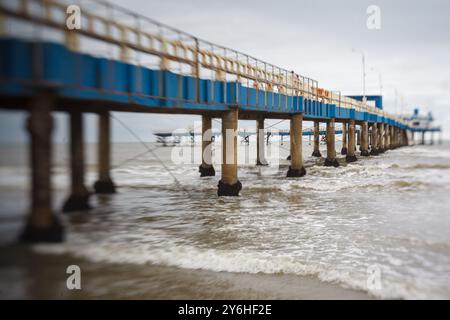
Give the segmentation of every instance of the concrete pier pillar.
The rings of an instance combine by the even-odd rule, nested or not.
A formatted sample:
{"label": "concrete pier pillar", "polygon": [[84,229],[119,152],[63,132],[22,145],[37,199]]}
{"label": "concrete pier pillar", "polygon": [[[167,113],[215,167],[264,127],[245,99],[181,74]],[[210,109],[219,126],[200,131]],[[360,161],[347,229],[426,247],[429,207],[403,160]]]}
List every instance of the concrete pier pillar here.
{"label": "concrete pier pillar", "polygon": [[424,145],[425,143],[425,131],[423,131],[421,137],[421,143],[419,144]]}
{"label": "concrete pier pillar", "polygon": [[262,118],[257,120],[256,130],[257,136],[257,156],[256,165],[260,165],[264,166],[268,164],[265,157],[265,146],[264,139],[265,135],[264,130],[264,118]]}
{"label": "concrete pier pillar", "polygon": [[346,162],[349,163],[357,161],[357,158],[355,154],[356,145],[355,138],[355,122],[354,120],[350,120],[348,124],[348,150],[346,158]]}
{"label": "concrete pier pillar", "polygon": [[53,120],[51,114],[54,105],[54,101],[50,93],[42,93],[34,98],[30,110],[30,114],[27,123],[27,129],[30,135],[30,150],[31,184],[31,206],[25,227],[20,237],[20,241],[25,242],[59,242],[63,241],[63,228],[52,210],[51,165],[51,134],[53,126]]}
{"label": "concrete pier pillar", "polygon": [[291,117],[290,124],[290,144],[291,164],[287,173],[287,177],[300,177],[305,176],[306,172],[303,166],[302,147],[302,130],[303,114],[295,114]]}
{"label": "concrete pier pillar", "polygon": [[314,157],[321,157],[320,148],[320,124],[318,121],[314,121],[314,149],[312,155]]}
{"label": "concrete pier pillar", "polygon": [[403,142],[403,146],[409,146],[409,142],[408,133],[406,129],[404,129],[402,130]]}
{"label": "concrete pier pillar", "polygon": [[371,148],[370,155],[374,156],[379,154],[378,151],[378,136],[377,123],[373,123],[371,126]]}
{"label": "concrete pier pillar", "polygon": [[369,139],[368,124],[365,120],[361,125],[361,156],[369,156]]}
{"label": "concrete pier pillar", "polygon": [[356,132],[356,145],[359,145],[360,147],[360,151],[361,149],[361,130],[356,130],[355,128]]}
{"label": "concrete pier pillar", "polygon": [[241,182],[238,180],[237,171],[237,140],[238,118],[238,109],[236,108],[224,113],[222,117],[222,177],[218,185],[218,196],[238,196],[242,186]]}
{"label": "concrete pier pillar", "polygon": [[391,149],[395,149],[396,147],[395,132],[395,128],[394,126],[390,126],[390,147]]}
{"label": "concrete pier pillar", "polygon": [[74,111],[70,113],[70,151],[71,173],[71,193],[63,207],[63,212],[67,212],[91,209],[89,202],[89,198],[90,194],[85,186],[85,166],[84,157],[83,134],[83,126],[82,113],[79,111]]}
{"label": "concrete pier pillar", "polygon": [[384,126],[384,146],[385,150],[389,150],[390,148],[390,136],[389,132],[390,130],[389,128],[390,126],[386,124]]}
{"label": "concrete pier pillar", "polygon": [[379,123],[378,126],[378,133],[377,140],[378,138],[377,145],[378,153],[383,153],[385,152],[384,145],[384,123]]}
{"label": "concrete pier pillar", "polygon": [[212,143],[212,118],[207,115],[202,115],[202,162],[199,167],[200,177],[215,176],[215,170],[212,164],[212,149],[211,151]]}
{"label": "concrete pier pillar", "polygon": [[342,124],[342,144],[341,155],[347,155],[348,151],[347,134],[347,124],[348,123],[344,122]]}
{"label": "concrete pier pillar", "polygon": [[326,166],[332,166],[336,167],[340,166],[336,158],[335,141],[335,119],[331,119],[327,121],[327,133],[326,137],[327,143],[327,157],[324,164]]}
{"label": "concrete pier pillar", "polygon": [[411,140],[413,145],[415,145],[415,134],[412,130],[411,135]]}
{"label": "concrete pier pillar", "polygon": [[111,136],[110,120],[109,111],[104,111],[99,114],[98,144],[98,181],[95,182],[94,187],[95,192],[99,194],[111,194],[116,192],[115,186],[111,178],[110,172],[111,166],[111,141],[110,134]]}

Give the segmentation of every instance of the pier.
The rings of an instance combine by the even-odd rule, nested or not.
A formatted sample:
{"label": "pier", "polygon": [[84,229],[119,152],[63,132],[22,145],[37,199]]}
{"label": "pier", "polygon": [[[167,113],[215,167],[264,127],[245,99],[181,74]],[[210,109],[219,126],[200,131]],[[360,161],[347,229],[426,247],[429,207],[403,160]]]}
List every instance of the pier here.
{"label": "pier", "polygon": [[[213,119],[221,119],[222,154],[221,175],[218,179],[217,196],[237,196],[246,183],[239,180],[237,158],[238,120],[254,120],[257,140],[257,165],[270,165],[265,158],[265,136],[267,140],[265,120],[282,119],[290,121],[290,130],[277,134],[290,137],[290,164],[285,178],[299,179],[307,173],[303,164],[303,122],[310,121],[315,124],[308,134],[313,136],[314,149],[313,156],[322,157],[319,149],[320,135],[326,136],[325,166],[339,167],[336,157],[336,134],[342,134],[343,146],[339,152],[344,155],[347,163],[358,161],[358,157],[376,156],[388,150],[410,145],[419,136],[422,144],[426,143],[426,135],[441,131],[437,128],[423,124],[417,113],[414,117],[393,114],[383,111],[382,96],[346,96],[339,92],[320,87],[318,81],[287,70],[232,49],[219,46],[120,7],[94,1],[97,9],[81,8],[85,25],[80,30],[68,30],[66,25],[67,5],[59,0],[22,0],[13,5],[0,4],[0,107],[6,109],[26,110],[29,114],[27,125],[30,139],[31,195],[31,206],[27,224],[21,237],[23,242],[58,242],[64,239],[63,229],[51,207],[52,112],[67,112],[70,117],[70,156],[71,187],[61,211],[67,212],[90,209],[90,192],[85,183],[85,167],[83,133],[83,113],[98,114],[98,180],[93,187],[95,193],[110,194],[116,193],[116,185],[111,174],[111,137],[110,112],[183,114],[198,115],[202,120],[202,161],[198,164],[200,177],[215,176],[216,172],[211,160],[212,124]],[[64,40],[60,43],[46,39],[24,39],[11,33],[7,27],[17,21],[31,24],[36,29],[43,28],[50,29]],[[118,57],[98,56],[95,45],[86,45],[87,40],[112,46],[120,51]],[[320,131],[320,124],[326,124],[326,131]],[[342,130],[336,130],[336,123],[342,124]],[[360,139],[360,152],[356,149]]]}

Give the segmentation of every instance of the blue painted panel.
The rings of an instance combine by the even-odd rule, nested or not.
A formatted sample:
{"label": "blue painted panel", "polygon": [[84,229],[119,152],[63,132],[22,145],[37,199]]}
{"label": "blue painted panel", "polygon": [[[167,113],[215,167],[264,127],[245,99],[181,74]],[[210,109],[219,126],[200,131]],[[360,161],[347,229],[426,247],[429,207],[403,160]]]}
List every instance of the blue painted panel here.
{"label": "blue painted panel", "polygon": [[283,111],[287,111],[286,105],[287,99],[286,95],[282,94],[279,94],[280,104],[280,110]]}
{"label": "blue painted panel", "polygon": [[160,99],[153,98],[143,97],[140,95],[131,95],[130,97],[130,101],[137,104],[147,107],[156,107],[160,106]]}
{"label": "blue painted panel", "polygon": [[127,77],[127,65],[121,62],[115,61],[111,61],[110,60],[113,73],[113,75],[111,79],[112,81],[112,90],[125,92],[128,90]]}
{"label": "blue painted panel", "polygon": [[289,112],[293,112],[294,110],[293,100],[293,96],[288,96],[286,97],[287,101],[287,111]]}
{"label": "blue painted panel", "polygon": [[210,89],[210,84],[209,80],[200,79],[200,98],[199,96],[200,100],[199,101],[204,103],[205,102],[207,101]]}
{"label": "blue painted panel", "polygon": [[350,119],[350,111],[349,109],[340,107],[340,118],[345,119]]}
{"label": "blue painted panel", "polygon": [[273,110],[274,108],[273,97],[273,93],[272,91],[268,91],[266,97],[266,106],[267,110]]}
{"label": "blue painted panel", "polygon": [[355,113],[355,119],[359,121],[363,121],[365,118],[365,112],[357,111]]}
{"label": "blue painted panel", "polygon": [[311,115],[311,107],[310,100],[306,98],[304,101],[304,113],[308,115]]}
{"label": "blue painted panel", "polygon": [[163,79],[164,83],[163,87],[164,97],[167,98],[177,98],[179,97],[178,92],[179,85],[178,80],[178,75],[174,73],[167,71],[162,71],[163,73]]}
{"label": "blue painted panel", "polygon": [[218,104],[223,103],[225,102],[224,97],[224,89],[225,83],[221,81],[214,81],[213,84],[213,98],[210,102]]}
{"label": "blue painted panel", "polygon": [[140,75],[141,73],[138,66],[127,64],[126,65],[128,73],[128,89],[127,91],[131,93],[139,93],[140,91],[139,85],[140,81]]}
{"label": "blue painted panel", "polygon": [[247,104],[252,107],[255,107],[256,105],[256,90],[253,88],[248,88],[247,86]]}
{"label": "blue painted panel", "polygon": [[226,85],[226,92],[227,94],[226,99],[226,103],[230,105],[234,105],[238,103],[239,102],[238,99],[239,99],[238,95],[238,91],[242,90],[241,89],[240,84],[235,82],[227,82]]}
{"label": "blue painted panel", "polygon": [[303,97],[301,96],[294,96],[293,99],[293,111],[296,112],[303,112]]}
{"label": "blue painted panel", "polygon": [[141,71],[141,90],[142,94],[146,95],[150,95],[151,93],[151,77],[150,70],[146,68],[142,68]]}
{"label": "blue painted panel", "polygon": [[3,76],[14,80],[18,79],[23,80],[32,78],[32,45],[29,43],[14,40],[10,39],[2,39],[0,42],[0,74]]}
{"label": "blue painted panel", "polygon": [[266,107],[266,91],[262,90],[258,90],[258,101],[257,106],[261,109],[265,109]]}
{"label": "blue painted panel", "polygon": [[278,111],[279,111],[281,107],[280,100],[280,94],[275,92],[273,92],[273,110]]}
{"label": "blue painted panel", "polygon": [[356,111],[354,109],[350,109],[348,113],[349,113],[349,117],[350,119],[355,120],[356,118]]}
{"label": "blue painted panel", "polygon": [[324,103],[321,104],[321,108],[320,115],[323,117],[327,117],[327,112],[329,105]]}
{"label": "blue painted panel", "polygon": [[328,107],[328,117],[331,118],[335,118],[337,117],[337,113],[338,107],[334,104],[329,104]]}
{"label": "blue painted panel", "polygon": [[184,76],[183,79],[183,99],[191,101],[197,101],[196,81],[197,80],[189,76]]}
{"label": "blue painted panel", "polygon": [[97,60],[87,55],[75,55],[66,49],[61,45],[49,43],[44,43],[38,50],[42,50],[43,56],[43,66],[42,70],[44,80],[52,82],[56,82],[60,84],[72,85],[76,83],[84,86],[95,87],[98,85],[96,75],[97,68],[96,66]]}
{"label": "blue painted panel", "polygon": [[111,60],[101,58],[96,62],[97,68],[97,87],[101,88],[105,90],[109,90],[125,92],[128,90],[127,79],[127,66],[123,63]]}

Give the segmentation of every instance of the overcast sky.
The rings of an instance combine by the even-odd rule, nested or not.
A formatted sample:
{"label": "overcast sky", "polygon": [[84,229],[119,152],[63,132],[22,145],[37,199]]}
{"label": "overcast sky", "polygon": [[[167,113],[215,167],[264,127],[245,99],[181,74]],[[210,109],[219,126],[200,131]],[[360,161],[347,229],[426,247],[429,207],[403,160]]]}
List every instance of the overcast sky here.
{"label": "overcast sky", "polygon": [[[362,74],[361,53],[353,52],[352,48],[365,52],[367,68],[366,93],[378,94],[380,90],[379,77],[381,72],[385,110],[392,112],[411,112],[417,106],[423,111],[432,111],[435,117],[444,128],[446,139],[450,137],[450,1],[425,0],[421,1],[380,1],[376,0],[328,1],[253,0],[247,1],[166,0],[162,1],[144,0],[113,0],[118,4],[207,40],[241,51],[319,81],[319,86],[349,94],[362,94]],[[185,128],[198,118],[188,116],[120,114],[121,119],[132,126],[139,135],[150,140],[151,130]],[[381,10],[381,30],[370,30],[365,26],[368,16],[366,12],[368,5],[377,5]],[[1,112],[0,125],[0,142],[5,140],[21,116],[11,116]],[[132,137],[124,130],[114,124],[114,140],[119,141],[133,141]],[[89,117],[87,139],[95,139],[95,117]],[[65,119],[58,117],[58,134],[65,131]],[[397,108],[395,104],[395,89],[399,94]],[[400,95],[405,99],[402,111]],[[15,139],[21,139],[21,134],[17,134]]]}

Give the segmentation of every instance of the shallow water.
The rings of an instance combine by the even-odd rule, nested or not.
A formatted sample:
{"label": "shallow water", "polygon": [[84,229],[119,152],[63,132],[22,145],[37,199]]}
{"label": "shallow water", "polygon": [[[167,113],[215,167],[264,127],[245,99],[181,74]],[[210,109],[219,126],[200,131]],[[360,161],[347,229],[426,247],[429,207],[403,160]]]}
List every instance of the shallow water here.
{"label": "shallow water", "polygon": [[[119,190],[117,195],[91,198],[95,208],[87,214],[65,215],[61,217],[67,229],[67,240],[65,244],[33,246],[34,254],[71,257],[103,266],[115,264],[126,270],[153,268],[184,271],[184,281],[195,279],[192,270],[197,269],[207,273],[209,297],[220,296],[224,271],[227,277],[249,275],[245,279],[254,286],[264,279],[264,275],[275,275],[264,288],[267,297],[297,297],[295,287],[286,287],[286,282],[295,283],[291,278],[316,279],[315,285],[309,285],[311,295],[304,292],[301,297],[326,297],[330,287],[326,287],[321,294],[312,294],[317,283],[331,283],[340,287],[359,290],[380,298],[450,298],[450,145],[416,146],[389,151],[377,157],[360,158],[358,162],[348,165],[340,158],[342,166],[338,168],[322,167],[323,159],[310,158],[311,148],[305,139],[304,146],[306,177],[289,179],[285,177],[289,162],[282,160],[276,165],[278,159],[287,159],[288,142],[276,153],[277,141],[271,145],[272,156],[267,158],[271,165],[267,167],[254,167],[254,142],[248,147],[240,145],[239,178],[243,185],[241,196],[236,198],[218,198],[216,194],[221,165],[216,165],[216,177],[200,179],[197,171],[199,160],[195,158],[192,164],[174,164],[171,160],[172,148],[158,148],[155,152],[168,168],[170,173],[149,153],[124,164],[125,160],[146,150],[140,144],[116,144],[113,148],[114,164],[123,164],[112,171]],[[1,159],[0,179],[0,241],[5,244],[15,240],[27,208],[27,176],[23,148],[4,146]],[[66,195],[68,180],[66,168],[67,155],[63,146],[58,146],[54,173],[55,207],[59,208]],[[143,287],[130,283],[126,295],[122,286],[108,286],[102,297],[126,297]],[[87,182],[90,186],[95,180],[95,145],[89,145]],[[92,281],[118,280],[117,272],[98,273],[90,276]],[[167,297],[176,289],[172,286],[158,286],[158,294],[149,297]],[[185,146],[183,157],[190,158],[186,153],[200,154],[199,146]],[[256,297],[243,289],[234,298]],[[162,273],[151,281],[166,281]],[[11,272],[11,265],[7,274],[4,268],[0,282]],[[181,297],[199,297],[194,292]],[[23,277],[15,275],[19,283]],[[220,150],[220,145],[214,145],[215,150]],[[277,288],[273,283],[282,284]]]}

